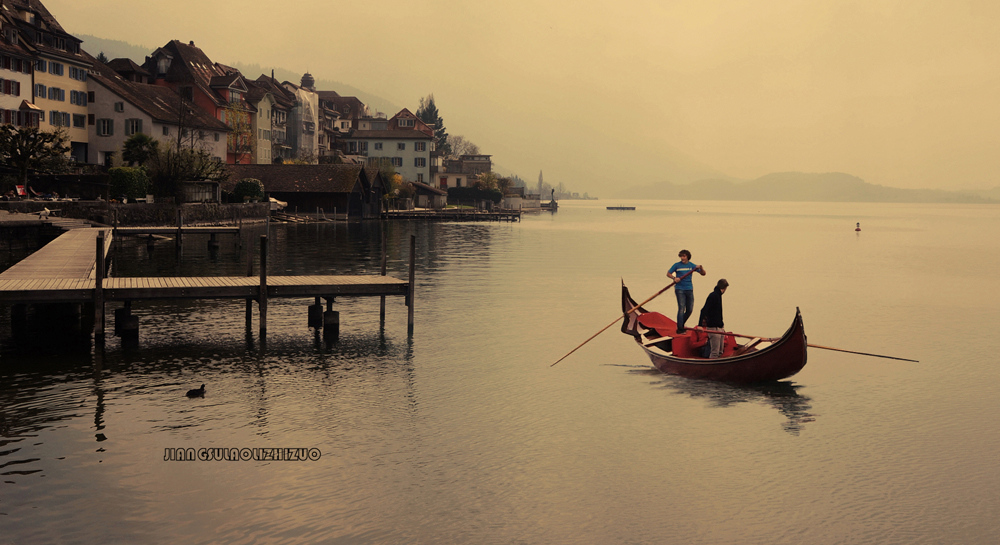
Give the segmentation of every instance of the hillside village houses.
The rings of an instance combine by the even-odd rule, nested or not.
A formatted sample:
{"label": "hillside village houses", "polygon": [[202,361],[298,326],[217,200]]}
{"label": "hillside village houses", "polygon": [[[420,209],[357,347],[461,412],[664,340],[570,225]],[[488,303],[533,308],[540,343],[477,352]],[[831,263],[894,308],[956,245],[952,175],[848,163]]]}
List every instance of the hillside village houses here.
{"label": "hillside village houses", "polygon": [[129,59],[113,59],[104,64],[81,49],[81,41],[66,32],[39,0],[0,0],[0,107],[4,123],[48,130],[61,129],[69,136],[70,157],[74,162],[111,166],[128,138],[140,132],[164,143],[203,150],[221,162],[233,164],[324,163],[391,164],[402,178],[438,190],[472,185],[480,172],[489,172],[492,166],[489,155],[466,156],[444,162],[435,149],[434,129],[405,108],[391,117],[372,113],[361,100],[328,90],[316,90],[314,77],[306,72],[298,84],[262,74],[255,79],[246,78],[239,70],[211,60],[193,41],[173,40],[151,52],[141,65]]}

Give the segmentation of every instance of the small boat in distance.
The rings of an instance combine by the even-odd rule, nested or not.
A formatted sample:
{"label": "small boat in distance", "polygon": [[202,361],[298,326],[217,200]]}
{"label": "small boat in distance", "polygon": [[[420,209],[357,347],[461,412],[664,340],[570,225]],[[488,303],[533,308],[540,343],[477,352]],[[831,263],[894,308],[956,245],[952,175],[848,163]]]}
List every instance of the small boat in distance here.
{"label": "small boat in distance", "polygon": [[609,206],[608,205],[607,210],[635,210],[635,206]]}
{"label": "small boat in distance", "polygon": [[666,373],[691,378],[741,384],[777,381],[796,374],[805,366],[807,358],[807,342],[801,315],[798,309],[789,329],[778,339],[755,338],[742,345],[738,345],[733,334],[726,334],[723,353],[719,358],[711,359],[699,356],[697,344],[704,344],[706,334],[702,330],[689,328],[683,333],[677,333],[676,322],[660,313],[645,310],[632,299],[627,287],[622,283],[622,308],[625,318],[621,331],[631,336],[650,359],[654,367]]}

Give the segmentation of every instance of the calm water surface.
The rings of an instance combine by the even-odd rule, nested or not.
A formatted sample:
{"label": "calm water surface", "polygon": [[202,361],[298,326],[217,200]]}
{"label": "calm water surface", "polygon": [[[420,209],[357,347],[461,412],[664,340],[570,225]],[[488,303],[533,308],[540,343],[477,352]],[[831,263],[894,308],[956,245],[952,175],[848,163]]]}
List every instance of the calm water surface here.
{"label": "calm water surface", "polygon": [[[389,224],[389,274],[405,279],[410,233],[417,236],[416,328],[408,339],[402,298],[388,298],[385,327],[379,325],[377,298],[339,299],[341,340],[329,345],[305,324],[307,300],[271,300],[267,343],[245,331],[242,301],[135,303],[141,323],[141,345],[129,349],[112,336],[103,355],[69,341],[14,342],[6,315],[0,324],[6,342],[0,356],[0,543],[634,543],[991,544],[1000,542],[1000,360],[1000,311],[994,272],[1000,267],[1000,206],[774,203],[589,201],[562,203],[558,213],[528,216],[519,224]],[[666,285],[665,272],[683,247],[709,272],[694,281],[698,309],[720,276],[731,282],[724,301],[727,328],[740,333],[777,337],[801,307],[810,343],[921,360],[911,363],[810,349],[807,368],[787,381],[761,388],[740,388],[670,377],[654,372],[631,340],[612,328],[553,368],[549,365],[617,316],[622,279],[640,301]],[[378,224],[273,226],[270,274],[378,273]],[[113,275],[244,275],[251,236],[240,246],[226,240],[210,255],[202,239],[189,239],[178,257],[172,243],[124,244],[114,249]],[[165,448],[318,448],[318,461],[163,461]],[[646,306],[672,315],[676,303],[669,292]],[[204,399],[187,399],[185,390],[207,384]],[[632,212],[604,210],[619,203],[638,207]]]}

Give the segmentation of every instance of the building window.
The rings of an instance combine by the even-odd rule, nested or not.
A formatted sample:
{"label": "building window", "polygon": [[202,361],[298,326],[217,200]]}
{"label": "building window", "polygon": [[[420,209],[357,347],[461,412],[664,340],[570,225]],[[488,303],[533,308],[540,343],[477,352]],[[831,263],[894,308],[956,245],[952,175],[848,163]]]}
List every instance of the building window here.
{"label": "building window", "polygon": [[109,136],[113,135],[113,119],[101,118],[103,119],[97,119],[96,127],[96,131],[98,136]]}
{"label": "building window", "polygon": [[41,84],[35,84],[35,93],[34,93],[36,97],[47,98],[47,89],[45,85]]}
{"label": "building window", "polygon": [[124,102],[115,102],[114,105],[114,111],[117,112],[124,112]]}
{"label": "building window", "polygon": [[167,126],[163,126],[162,129],[162,133],[164,136],[168,136],[169,134],[169,129]]}
{"label": "building window", "polygon": [[36,71],[45,72],[47,71],[47,62],[44,60],[39,60],[35,61],[35,69]]}
{"label": "building window", "polygon": [[403,118],[405,119],[399,119],[397,124],[401,127],[414,127],[415,125],[414,119],[407,119]]}
{"label": "building window", "polygon": [[391,157],[391,162],[392,166],[397,167],[402,167],[403,163],[402,158],[400,157],[393,157],[392,159]]}
{"label": "building window", "polygon": [[417,179],[416,181],[420,183],[423,183],[423,175],[422,173],[418,173],[417,175]]}
{"label": "building window", "polygon": [[20,96],[20,82],[12,80],[0,80],[2,83],[2,93],[8,95],[16,96]]}
{"label": "building window", "polygon": [[85,69],[72,66],[70,66],[69,71],[69,77],[76,80],[83,81],[87,81],[87,72]]}
{"label": "building window", "polygon": [[422,167],[426,167],[426,158],[420,157],[416,157],[418,158],[414,158],[414,166],[419,168]]}
{"label": "building window", "polygon": [[426,151],[426,142],[415,142],[414,145],[415,151],[420,152]]}
{"label": "building window", "polygon": [[138,133],[142,133],[142,120],[140,119],[131,118],[125,120],[125,135],[128,136]]}
{"label": "building window", "polygon": [[383,143],[381,142],[375,142],[374,145],[374,150],[379,151],[383,149]]}
{"label": "building window", "polygon": [[220,136],[218,132],[214,133],[214,139],[216,142],[220,141]]}
{"label": "building window", "polygon": [[73,126],[76,128],[86,128],[86,116],[82,114],[73,114]]}
{"label": "building window", "polygon": [[404,151],[405,149],[405,143],[400,142],[400,143],[397,144],[397,150]]}
{"label": "building window", "polygon": [[88,96],[86,92],[80,91],[70,91],[70,102],[77,105],[86,106],[88,102]]}
{"label": "building window", "polygon": [[64,72],[64,68],[63,64],[55,62],[49,62],[49,73],[55,75],[62,76]]}
{"label": "building window", "polygon": [[50,87],[48,90],[48,97],[50,100],[61,101],[65,101],[65,90]]}
{"label": "building window", "polygon": [[49,111],[49,123],[54,126],[63,127],[68,127],[71,122],[71,117],[69,113],[56,111]]}

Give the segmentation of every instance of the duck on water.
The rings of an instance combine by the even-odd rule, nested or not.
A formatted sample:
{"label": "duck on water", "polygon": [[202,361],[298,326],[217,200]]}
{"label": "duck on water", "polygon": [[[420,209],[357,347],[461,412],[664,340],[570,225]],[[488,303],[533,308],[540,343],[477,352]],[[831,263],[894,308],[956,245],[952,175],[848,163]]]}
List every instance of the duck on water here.
{"label": "duck on water", "polygon": [[205,384],[202,384],[200,388],[196,389],[192,389],[187,391],[186,396],[190,398],[199,397],[204,397],[205,391]]}

